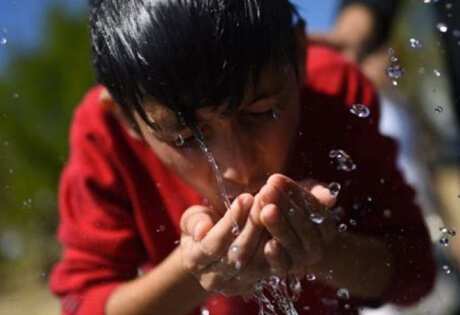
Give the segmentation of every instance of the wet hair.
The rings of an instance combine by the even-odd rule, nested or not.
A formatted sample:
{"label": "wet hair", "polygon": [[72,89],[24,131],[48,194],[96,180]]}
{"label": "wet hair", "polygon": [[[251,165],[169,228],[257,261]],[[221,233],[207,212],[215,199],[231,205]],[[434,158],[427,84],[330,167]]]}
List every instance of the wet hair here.
{"label": "wet hair", "polygon": [[98,81],[107,87],[110,93],[132,120],[133,108],[147,121],[142,105],[143,100],[147,97],[152,98],[166,106],[189,123],[193,121],[196,109],[203,107],[216,108],[225,102],[229,113],[239,106],[242,101],[249,82],[256,84],[263,68],[273,61],[280,65],[296,64],[295,34],[292,27],[298,19],[297,11],[288,0],[90,0],[90,21],[93,62]]}

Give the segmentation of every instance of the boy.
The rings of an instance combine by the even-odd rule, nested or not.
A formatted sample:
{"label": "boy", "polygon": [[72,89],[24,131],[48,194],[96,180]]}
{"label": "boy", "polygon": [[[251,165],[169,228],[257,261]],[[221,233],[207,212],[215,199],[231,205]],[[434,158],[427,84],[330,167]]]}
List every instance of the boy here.
{"label": "boy", "polygon": [[[71,129],[71,155],[61,178],[59,239],[65,245],[62,261],[53,269],[51,289],[61,297],[63,314],[196,314],[204,303],[211,314],[255,314],[259,308],[255,302],[245,303],[240,296],[252,294],[256,284],[272,276],[303,276],[301,296],[295,304],[298,312],[317,314],[356,313],[359,306],[391,302],[406,304],[416,302],[431,289],[435,272],[429,240],[419,209],[413,204],[413,192],[403,182],[395,166],[395,144],[378,133],[376,96],[371,86],[354,67],[326,48],[307,46],[302,21],[296,21],[296,9],[286,0],[103,0],[91,2],[90,15],[94,64],[101,86],[91,91],[77,110]],[[364,119],[350,113],[348,108],[357,103],[370,105],[372,116]],[[337,149],[345,151],[353,160],[343,153],[336,166],[330,163],[329,152]],[[326,188],[322,183],[338,182],[344,187],[336,199],[338,183]],[[336,297],[339,289],[347,294]]]}

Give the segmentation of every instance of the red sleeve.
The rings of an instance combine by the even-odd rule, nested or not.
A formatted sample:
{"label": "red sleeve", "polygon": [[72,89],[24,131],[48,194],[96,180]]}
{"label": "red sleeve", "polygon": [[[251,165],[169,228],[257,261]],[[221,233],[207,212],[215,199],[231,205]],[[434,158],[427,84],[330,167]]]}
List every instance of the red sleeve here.
{"label": "red sleeve", "polygon": [[[326,170],[318,176],[328,182],[337,181],[343,186],[338,199],[337,212],[343,214],[339,220],[347,225],[349,231],[360,233],[384,240],[392,254],[394,274],[391,284],[387,289],[382,301],[375,304],[384,302],[406,305],[415,303],[432,290],[436,271],[431,242],[420,208],[414,202],[415,193],[405,182],[396,165],[398,147],[394,140],[384,136],[379,132],[378,123],[380,118],[378,97],[372,84],[365,78],[354,64],[345,62],[335,54],[327,51],[323,48],[316,48],[316,52],[312,52],[309,67],[309,85],[316,91],[309,95],[310,101],[320,105],[306,113],[312,118],[306,134],[313,134],[319,130],[323,130],[310,146],[320,152],[317,160],[313,162],[313,168],[322,168]],[[330,150],[343,150],[349,154],[357,167],[351,172],[339,171],[330,163],[329,154]],[[368,106],[371,110],[371,115],[365,119],[349,113],[351,106],[357,103]],[[329,127],[318,126],[327,123]]]}
{"label": "red sleeve", "polygon": [[70,157],[61,178],[59,196],[60,219],[58,237],[64,248],[63,255],[60,262],[54,267],[50,281],[51,290],[61,298],[62,314],[104,315],[104,307],[108,297],[118,284],[136,276],[138,267],[144,259],[145,255],[137,233],[129,199],[125,186],[120,174],[117,170],[116,153],[111,151],[109,140],[104,137],[105,119],[111,119],[108,113],[100,115],[102,111],[94,107],[101,106],[96,102],[98,94],[96,90],[91,92],[75,115],[70,137],[71,147]]}

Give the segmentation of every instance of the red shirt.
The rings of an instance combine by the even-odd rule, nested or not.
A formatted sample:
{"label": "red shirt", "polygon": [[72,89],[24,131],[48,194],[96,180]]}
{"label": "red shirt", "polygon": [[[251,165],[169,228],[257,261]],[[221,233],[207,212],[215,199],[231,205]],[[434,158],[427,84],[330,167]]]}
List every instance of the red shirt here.
{"label": "red shirt", "polygon": [[[110,111],[100,104],[98,97],[101,88],[95,88],[89,92],[75,112],[70,134],[70,157],[61,177],[59,201],[60,219],[58,237],[64,248],[62,259],[54,268],[50,282],[51,290],[61,297],[63,314],[103,314],[108,295],[121,283],[136,277],[140,268],[154,268],[177,246],[180,235],[179,223],[182,214],[190,205],[202,203],[202,197],[168,170],[145,143],[132,138]],[[339,182],[342,187],[334,212],[340,221],[348,224],[348,230],[365,234],[385,240],[394,257],[394,278],[382,302],[408,304],[416,302],[432,288],[435,270],[430,241],[419,209],[414,204],[414,193],[404,182],[395,165],[397,147],[395,142],[381,135],[377,126],[379,111],[375,91],[356,66],[343,60],[340,55],[325,48],[313,46],[308,51],[308,79],[301,95],[302,113],[295,154],[287,175],[295,179],[313,178],[325,182]],[[358,306],[371,303],[351,297],[348,301],[337,298],[337,289],[316,281],[309,282],[304,280],[302,298],[295,304],[299,314],[356,314]],[[228,298],[214,295],[206,303],[211,314],[257,314],[258,306],[253,302],[246,304],[240,297]],[[350,155],[358,167],[352,172],[339,171],[330,161],[329,151],[340,148]],[[360,118],[350,113],[348,108],[357,103],[368,105],[372,112],[369,118]]]}

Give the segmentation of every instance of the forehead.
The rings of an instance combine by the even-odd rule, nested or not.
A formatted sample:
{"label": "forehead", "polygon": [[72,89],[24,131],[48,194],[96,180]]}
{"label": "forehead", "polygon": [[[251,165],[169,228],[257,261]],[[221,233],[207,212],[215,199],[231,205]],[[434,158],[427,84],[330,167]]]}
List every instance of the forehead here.
{"label": "forehead", "polygon": [[[255,101],[271,95],[279,91],[282,86],[287,82],[289,75],[294,75],[293,66],[271,63],[262,69],[258,77],[253,77],[249,78],[248,83],[245,89],[242,102],[237,108],[243,107]],[[180,122],[175,112],[171,108],[148,96],[144,98],[143,107],[152,123],[159,125],[164,132],[173,132],[184,127]],[[216,108],[211,106],[199,108],[193,113],[197,118],[201,116],[222,115],[226,108],[227,102],[224,102]]]}

